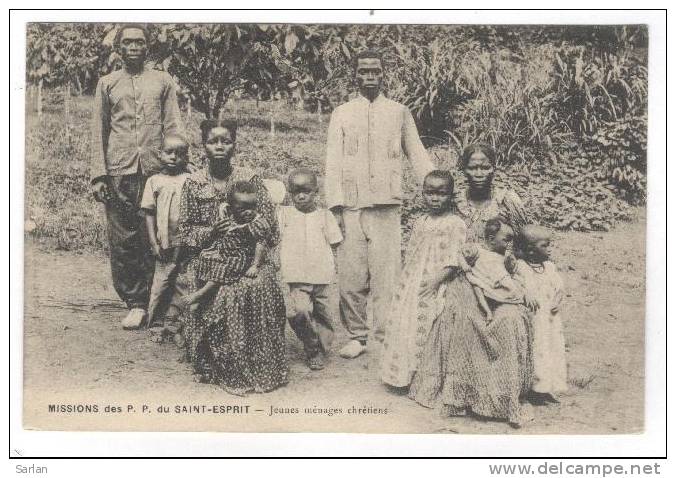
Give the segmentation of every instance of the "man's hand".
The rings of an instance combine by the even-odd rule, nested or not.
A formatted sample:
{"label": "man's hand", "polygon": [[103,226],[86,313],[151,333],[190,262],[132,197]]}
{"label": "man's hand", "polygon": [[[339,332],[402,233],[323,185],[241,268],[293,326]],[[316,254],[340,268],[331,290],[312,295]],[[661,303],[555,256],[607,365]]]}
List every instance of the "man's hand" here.
{"label": "man's hand", "polygon": [[150,245],[153,255],[156,259],[164,262],[165,258],[162,250],[159,244],[155,241],[151,241]]}
{"label": "man's hand", "polygon": [[91,186],[91,191],[95,200],[102,203],[106,203],[112,199],[112,196],[109,189],[107,179],[104,177],[96,180]]}

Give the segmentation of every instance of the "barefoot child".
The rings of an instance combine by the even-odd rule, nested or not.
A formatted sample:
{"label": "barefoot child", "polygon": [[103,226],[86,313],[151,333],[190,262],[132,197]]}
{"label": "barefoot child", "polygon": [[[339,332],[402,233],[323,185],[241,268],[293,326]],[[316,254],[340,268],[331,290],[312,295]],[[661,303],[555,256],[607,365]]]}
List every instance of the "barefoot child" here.
{"label": "barefoot child", "polygon": [[563,294],[563,283],[555,264],[549,260],[550,234],[544,227],[529,225],[523,228],[515,243],[515,253],[517,258],[514,276],[523,286],[526,292],[527,304],[531,310],[532,322],[532,340],[533,382],[530,400],[539,404],[557,401],[553,394],[567,390],[567,374],[565,354],[565,346],[559,309]]}
{"label": "barefoot child", "polygon": [[436,170],[429,173],[424,179],[422,192],[427,212],[415,222],[407,247],[404,264],[399,283],[394,294],[387,323],[381,367],[382,380],[389,385],[397,387],[407,387],[417,369],[421,351],[432,325],[442,306],[443,284],[458,268],[459,249],[466,239],[466,224],[451,212],[451,199],[453,195],[454,183],[451,174],[447,171]]}
{"label": "barefoot child", "polygon": [[180,269],[182,257],[182,246],[178,231],[179,204],[183,185],[189,174],[187,170],[188,147],[183,139],[175,136],[166,136],[163,141],[163,147],[160,157],[161,171],[147,179],[141,202],[141,209],[145,214],[149,243],[155,259],[155,266],[149,301],[147,326],[162,328],[159,334],[152,334],[159,342],[174,334],[178,328],[179,300],[185,292],[185,288],[176,281]]}
{"label": "barefoot child", "polygon": [[493,319],[493,310],[499,303],[507,303],[516,304],[523,303],[523,291],[519,284],[513,279],[508,269],[513,263],[511,255],[504,257],[513,238],[513,231],[511,227],[502,223],[497,219],[492,219],[486,222],[485,230],[486,244],[489,250],[480,247],[475,244],[467,244],[462,249],[462,254],[464,261],[467,265],[465,269],[467,279],[472,285],[480,307],[486,316],[486,322],[490,323]]}
{"label": "barefoot child", "polygon": [[216,238],[213,244],[201,252],[198,261],[196,272],[196,278],[206,283],[196,291],[184,297],[183,304],[188,305],[196,305],[217,289],[221,285],[234,283],[244,277],[255,278],[264,258],[265,248],[261,238],[269,228],[267,221],[256,215],[257,201],[255,186],[247,181],[238,181],[232,187],[227,197],[227,202],[219,205],[219,219],[232,219],[233,224],[225,233]]}
{"label": "barefoot child", "polygon": [[479,306],[485,316],[485,323],[473,322],[484,342],[491,358],[495,358],[496,348],[490,337],[489,327],[498,308],[504,304],[524,304],[524,291],[520,284],[510,275],[508,268],[513,262],[511,256],[504,257],[514,237],[512,228],[498,219],[491,219],[486,222],[484,236],[487,249],[471,244],[463,245],[461,261],[467,280],[471,284]]}
{"label": "barefoot child", "polygon": [[324,368],[324,359],[333,338],[334,328],[329,312],[329,285],[334,281],[335,271],[333,249],[342,241],[343,236],[333,214],[327,210],[317,208],[315,201],[318,190],[317,176],[311,171],[306,169],[298,169],[291,172],[288,179],[288,189],[294,206],[283,206],[278,209],[278,220],[281,233],[280,259],[282,281],[289,285],[289,324],[303,344],[309,368],[316,371]]}

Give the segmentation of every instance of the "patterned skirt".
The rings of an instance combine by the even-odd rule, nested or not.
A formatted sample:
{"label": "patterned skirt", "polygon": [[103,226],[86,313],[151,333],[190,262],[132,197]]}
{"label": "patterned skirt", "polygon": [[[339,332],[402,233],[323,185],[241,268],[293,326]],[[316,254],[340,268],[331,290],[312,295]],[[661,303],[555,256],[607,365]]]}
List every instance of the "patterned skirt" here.
{"label": "patterned skirt", "polygon": [[[244,395],[250,392],[268,392],[288,383],[288,366],[286,356],[284,331],[286,319],[283,298],[272,267],[264,265],[255,279],[241,278],[237,283],[221,286],[214,296],[189,313],[184,314],[184,333],[186,341],[186,353],[201,381],[217,384],[229,393],[236,395]],[[196,259],[188,264],[185,274],[192,278],[191,291],[201,286],[195,278]]]}
{"label": "patterned skirt", "polygon": [[494,320],[487,326],[471,286],[463,275],[447,284],[445,309],[432,326],[409,391],[409,397],[424,406],[432,408],[441,407],[446,415],[460,415],[471,412],[485,417],[517,421],[520,414],[520,396],[529,390],[532,375],[530,360],[528,323],[526,309],[521,305],[502,304],[494,310]]}

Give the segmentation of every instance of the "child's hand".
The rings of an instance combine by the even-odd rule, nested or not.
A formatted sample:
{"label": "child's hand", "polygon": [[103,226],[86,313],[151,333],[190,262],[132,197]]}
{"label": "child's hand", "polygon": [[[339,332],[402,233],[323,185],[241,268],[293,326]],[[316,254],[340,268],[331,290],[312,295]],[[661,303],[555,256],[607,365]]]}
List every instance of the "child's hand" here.
{"label": "child's hand", "polygon": [[446,275],[443,271],[432,276],[420,284],[420,295],[424,297],[428,297],[432,296],[436,293],[440,286],[446,276]]}
{"label": "child's hand", "polygon": [[527,294],[524,297],[524,301],[527,308],[533,312],[537,312],[539,308],[539,304],[536,299],[531,296]]}
{"label": "child's hand", "polygon": [[235,231],[247,228],[250,225],[247,223],[245,224],[234,224],[229,227],[228,226],[227,233],[231,233]]}
{"label": "child's hand", "polygon": [[258,268],[256,265],[252,265],[245,273],[245,277],[250,278],[256,278],[258,274]]}
{"label": "child's hand", "polygon": [[479,253],[478,247],[474,244],[466,244],[461,247],[460,253],[462,258],[463,258],[465,263],[471,267],[475,264],[478,259]]}
{"label": "child's hand", "polygon": [[211,231],[212,236],[218,234],[223,234],[227,233],[232,226],[233,222],[228,218],[222,219],[213,224]]}

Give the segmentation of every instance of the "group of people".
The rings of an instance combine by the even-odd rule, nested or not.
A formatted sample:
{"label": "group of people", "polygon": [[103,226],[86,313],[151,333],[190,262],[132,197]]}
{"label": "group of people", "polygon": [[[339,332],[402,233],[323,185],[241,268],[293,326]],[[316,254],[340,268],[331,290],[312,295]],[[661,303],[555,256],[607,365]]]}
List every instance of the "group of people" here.
{"label": "group of people", "polygon": [[[355,79],[361,95],[335,109],[329,125],[324,180],[325,209],[319,206],[319,178],[306,167],[289,171],[286,183],[291,206],[272,199],[266,179],[234,164],[238,125],[231,120],[207,119],[200,126],[206,166],[199,170],[191,163],[177,103],[175,84],[168,74],[145,67],[148,36],[146,28],[131,23],[118,29],[116,43],[125,67],[100,79],[97,89],[93,119],[92,189],[95,199],[105,204],[113,284],[130,311],[121,324],[128,329],[149,326],[156,341],[174,340],[201,382],[217,384],[233,395],[271,391],[289,382],[284,329],[287,321],[303,345],[309,369],[324,369],[336,326],[329,306],[337,269],[340,320],[350,338],[337,353],[348,360],[367,352],[377,359],[379,374],[388,387],[407,388],[409,397],[425,407],[441,407],[448,415],[476,414],[520,426],[525,419],[523,401],[545,405],[566,389],[565,349],[559,310],[562,294],[561,278],[550,258],[550,235],[546,229],[531,223],[519,196],[492,183],[497,161],[492,148],[478,144],[467,147],[458,162],[467,186],[456,191],[452,173],[434,167],[420,139],[410,110],[382,95],[383,62],[379,52],[368,50],[355,57]],[[401,263],[402,158],[407,157],[421,182],[426,213],[416,220]]]}

